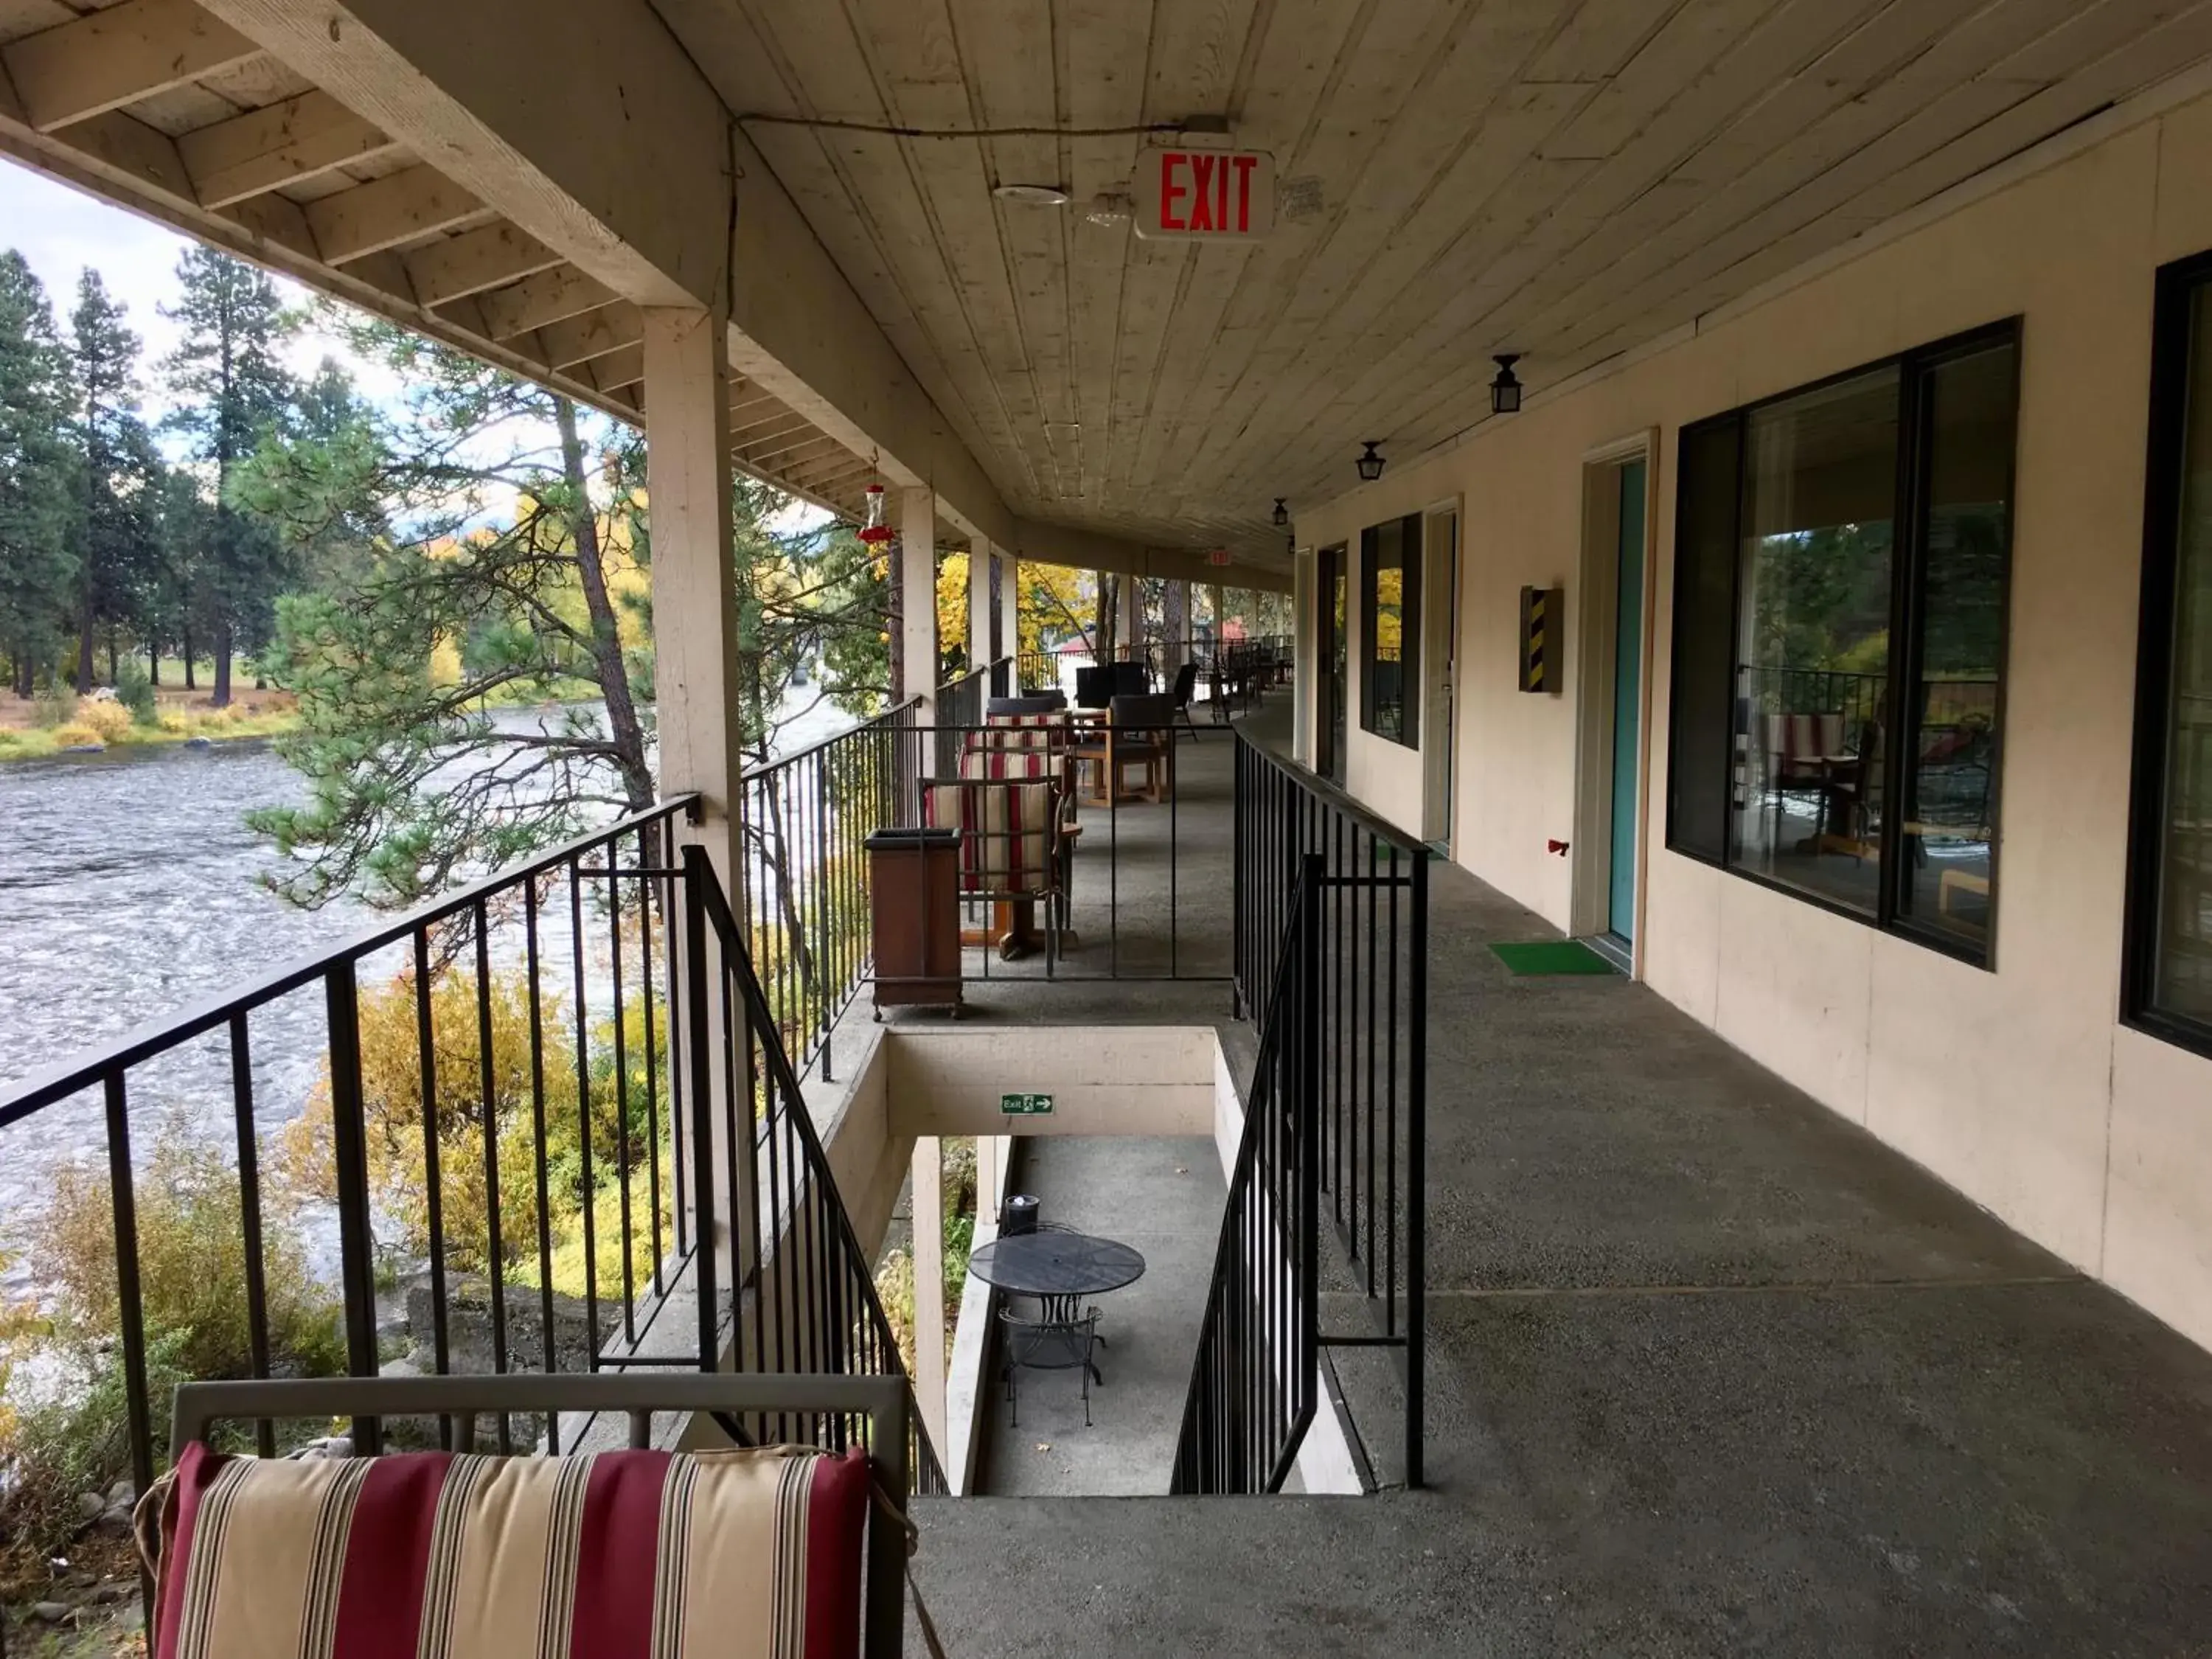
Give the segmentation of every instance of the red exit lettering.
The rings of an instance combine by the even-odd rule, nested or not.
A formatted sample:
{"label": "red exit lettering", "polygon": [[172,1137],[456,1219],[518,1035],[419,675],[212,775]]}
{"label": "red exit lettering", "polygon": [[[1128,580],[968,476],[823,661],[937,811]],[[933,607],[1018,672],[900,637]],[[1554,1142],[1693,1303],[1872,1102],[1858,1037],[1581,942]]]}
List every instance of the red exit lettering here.
{"label": "red exit lettering", "polygon": [[1265,235],[1273,225],[1273,185],[1270,158],[1262,154],[1164,149],[1157,151],[1157,172],[1139,174],[1139,234],[1193,237]]}

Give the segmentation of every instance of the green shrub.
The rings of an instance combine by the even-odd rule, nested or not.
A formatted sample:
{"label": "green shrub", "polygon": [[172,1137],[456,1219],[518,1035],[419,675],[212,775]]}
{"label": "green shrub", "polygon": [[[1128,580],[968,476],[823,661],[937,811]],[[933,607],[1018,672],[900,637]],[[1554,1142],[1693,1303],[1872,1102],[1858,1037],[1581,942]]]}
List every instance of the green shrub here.
{"label": "green shrub", "polygon": [[122,703],[115,699],[87,697],[80,702],[76,715],[76,726],[89,728],[97,734],[97,740],[110,745],[122,741],[129,736],[135,723],[131,712]]}
{"label": "green shrub", "polygon": [[135,659],[126,658],[117,668],[115,684],[118,702],[128,709],[137,723],[149,726],[155,725],[158,718],[158,703],[154,686],[145,670]]}

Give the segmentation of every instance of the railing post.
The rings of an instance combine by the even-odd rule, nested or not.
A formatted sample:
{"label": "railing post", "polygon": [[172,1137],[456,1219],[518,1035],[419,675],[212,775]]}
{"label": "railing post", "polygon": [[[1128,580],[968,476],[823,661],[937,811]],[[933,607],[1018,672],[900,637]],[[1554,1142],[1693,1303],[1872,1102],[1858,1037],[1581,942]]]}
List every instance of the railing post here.
{"label": "railing post", "polygon": [[[380,1370],[375,1316],[375,1287],[356,966],[350,957],[332,963],[325,977],[336,1199],[339,1227],[340,1271],[350,1376],[374,1377]],[[380,1436],[374,1420],[356,1419],[357,1449],[366,1455],[376,1450]]]}
{"label": "railing post", "polygon": [[1415,849],[1411,866],[1408,984],[1409,1046],[1407,1076],[1407,1162],[1405,1339],[1406,1382],[1406,1480],[1409,1491],[1424,1486],[1425,1229],[1425,1113],[1429,854],[1424,848]]}
{"label": "railing post", "polygon": [[1322,900],[1327,861],[1322,854],[1308,854],[1304,860],[1299,905],[1297,977],[1298,1008],[1294,1103],[1297,1152],[1297,1249],[1300,1253],[1299,1293],[1296,1317],[1300,1326],[1297,1378],[1301,1411],[1315,1401],[1318,1389],[1318,1292],[1320,1218],[1321,1115],[1318,1103],[1321,1052],[1320,992],[1323,963]]}
{"label": "railing post", "polygon": [[694,1185],[694,1286],[697,1302],[699,1370],[717,1370],[720,1360],[714,1212],[713,1036],[718,1024],[712,1012],[707,958],[707,933],[703,881],[711,878],[711,863],[704,848],[694,842],[683,847],[686,1016],[682,1025],[689,1043],[688,1065],[693,1120],[692,1145]]}

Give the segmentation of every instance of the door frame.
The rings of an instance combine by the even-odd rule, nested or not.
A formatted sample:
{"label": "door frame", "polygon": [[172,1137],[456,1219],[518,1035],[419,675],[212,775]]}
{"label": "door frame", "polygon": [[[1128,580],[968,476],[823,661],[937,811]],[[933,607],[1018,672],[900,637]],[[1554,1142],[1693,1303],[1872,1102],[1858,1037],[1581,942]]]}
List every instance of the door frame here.
{"label": "door frame", "polygon": [[[1462,495],[1452,495],[1422,508],[1422,702],[1419,729],[1422,772],[1422,840],[1449,854],[1455,823],[1459,611],[1465,516]],[[1451,527],[1450,547],[1440,551],[1434,527],[1447,517]]]}
{"label": "door frame", "polygon": [[[1356,599],[1352,587],[1350,544],[1348,540],[1321,546],[1315,550],[1314,604],[1316,649],[1316,696],[1311,769],[1319,775],[1341,786],[1348,773],[1348,751],[1352,726],[1351,634],[1356,621]],[[1340,643],[1346,659],[1341,697],[1344,706],[1344,732],[1340,740],[1333,701],[1334,647]],[[1344,638],[1335,639],[1334,587],[1339,580],[1345,584]]]}
{"label": "door frame", "polygon": [[1610,934],[1614,743],[1613,726],[1619,603],[1619,473],[1625,465],[1640,460],[1644,465],[1643,588],[1639,610],[1643,669],[1638,696],[1636,790],[1637,845],[1631,975],[1640,975],[1644,950],[1646,881],[1650,861],[1651,726],[1653,690],[1659,666],[1654,656],[1657,566],[1659,431],[1656,427],[1586,451],[1581,466],[1582,513],[1581,597],[1577,626],[1575,813],[1571,853],[1570,933],[1588,939]]}

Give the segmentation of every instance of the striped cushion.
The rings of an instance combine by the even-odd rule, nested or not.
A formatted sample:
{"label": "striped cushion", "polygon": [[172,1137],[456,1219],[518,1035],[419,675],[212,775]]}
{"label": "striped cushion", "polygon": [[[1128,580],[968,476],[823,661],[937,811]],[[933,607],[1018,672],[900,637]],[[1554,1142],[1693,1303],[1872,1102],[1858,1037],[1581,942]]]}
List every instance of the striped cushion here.
{"label": "striped cushion", "polygon": [[1778,771],[1788,773],[1802,770],[1816,761],[1845,754],[1845,716],[1840,713],[1768,714],[1767,718],[1768,748]]}
{"label": "striped cushion", "polygon": [[782,1449],[690,1455],[630,1450],[556,1458],[410,1454],[372,1459],[273,1461],[215,1455],[197,1443],[186,1449],[165,1509],[154,1659],[857,1659],[868,1466],[860,1452],[836,1457]]}
{"label": "striped cushion", "polygon": [[1057,780],[1065,770],[1066,751],[1041,749],[974,749],[960,757],[960,777],[964,781],[1002,780]]}
{"label": "striped cushion", "polygon": [[961,887],[964,892],[995,895],[1033,895],[1049,890],[1048,833],[1057,787],[1051,782],[967,781],[929,784],[927,792],[927,817],[933,827],[957,827],[961,832]]}
{"label": "striped cushion", "polygon": [[969,732],[968,747],[971,749],[1045,748],[1066,745],[1070,727],[1070,718],[1065,711],[1033,714],[997,714],[987,716],[987,729]]}

